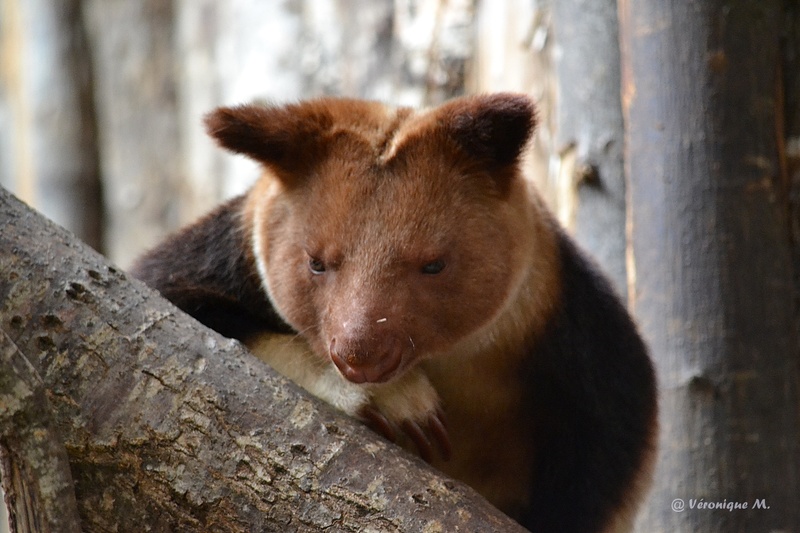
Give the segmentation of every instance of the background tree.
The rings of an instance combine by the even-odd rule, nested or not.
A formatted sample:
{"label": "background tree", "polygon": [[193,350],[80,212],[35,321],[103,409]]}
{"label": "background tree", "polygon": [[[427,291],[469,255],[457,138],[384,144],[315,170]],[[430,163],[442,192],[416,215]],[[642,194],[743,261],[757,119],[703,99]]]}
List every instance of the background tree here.
{"label": "background tree", "polygon": [[[798,425],[798,342],[793,282],[790,189],[783,135],[785,104],[780,47],[784,10],[780,1],[707,2],[639,0],[620,4],[623,51],[623,99],[626,116],[626,156],[630,180],[629,200],[635,313],[656,357],[661,386],[661,455],[650,505],[641,517],[642,528],[652,531],[796,531],[800,526],[797,496],[800,491],[800,429]],[[745,511],[690,509],[692,499],[710,502],[746,502],[751,508]],[[686,502],[686,511],[676,513],[671,503]],[[769,509],[752,509],[757,499],[764,500]]]}
{"label": "background tree", "polygon": [[0,183],[35,205],[58,223],[70,228],[86,242],[97,249],[102,247],[102,205],[95,118],[92,97],[91,63],[87,61],[88,45],[81,21],[80,0],[65,0],[57,2],[45,0],[3,2],[0,12],[0,118]]}

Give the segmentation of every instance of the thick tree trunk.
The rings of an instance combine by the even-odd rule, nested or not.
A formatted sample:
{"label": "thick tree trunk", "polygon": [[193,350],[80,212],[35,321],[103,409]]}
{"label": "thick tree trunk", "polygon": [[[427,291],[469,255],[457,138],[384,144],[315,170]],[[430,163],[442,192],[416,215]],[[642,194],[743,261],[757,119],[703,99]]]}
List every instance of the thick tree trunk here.
{"label": "thick tree trunk", "polygon": [[623,105],[626,116],[626,162],[628,171],[634,310],[652,350],[660,376],[662,437],[655,489],[640,522],[643,531],[701,531],[705,532],[800,531],[800,465],[798,419],[798,345],[794,319],[788,187],[782,176],[776,132],[782,118],[777,87],[782,6],[780,1],[751,0],[746,2],[626,0],[619,2],[623,57]]}
{"label": "thick tree trunk", "polygon": [[616,0],[559,0],[552,3],[555,39],[561,51],[556,62],[556,77],[558,81],[556,141],[557,150],[553,160],[558,162],[559,190],[564,191],[557,199],[563,222],[571,229],[574,236],[595,258],[612,281],[615,288],[623,299],[628,295],[625,261],[626,240],[625,233],[625,188],[623,166],[623,124],[620,94],[619,48]]}
{"label": "thick tree trunk", "polygon": [[[141,531],[145,522],[151,531],[505,531],[522,530],[464,485],[440,477],[434,470],[287,382],[237,344],[207,330],[97,255],[2,191],[0,195],[0,302],[0,330],[7,335],[2,356],[23,365],[26,359],[42,380],[55,424],[68,454],[82,531]],[[48,447],[23,453],[27,440],[19,437],[24,418],[15,416],[30,386],[10,372],[0,382],[4,407],[0,412],[0,443],[4,460],[0,476],[12,502],[20,496],[9,472],[21,471],[27,488],[39,482],[35,472],[58,461]]]}
{"label": "thick tree trunk", "polygon": [[800,2],[787,2],[783,39],[781,79],[782,83],[779,87],[783,89],[779,102],[783,105],[785,121],[780,126],[778,138],[780,155],[783,159],[782,172],[790,189],[790,219],[792,235],[795,284],[795,322],[798,333],[798,353],[800,353],[800,67]]}

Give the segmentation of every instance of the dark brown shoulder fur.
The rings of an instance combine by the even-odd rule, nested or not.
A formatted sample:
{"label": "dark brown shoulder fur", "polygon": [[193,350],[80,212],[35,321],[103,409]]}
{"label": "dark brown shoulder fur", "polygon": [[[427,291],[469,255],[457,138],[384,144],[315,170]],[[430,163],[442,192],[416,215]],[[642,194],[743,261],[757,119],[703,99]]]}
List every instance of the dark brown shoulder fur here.
{"label": "dark brown shoulder fur", "polygon": [[606,279],[565,234],[558,230],[563,290],[559,307],[547,327],[544,336],[534,341],[524,371],[530,430],[535,437],[537,454],[531,477],[534,481],[530,506],[515,517],[531,531],[570,533],[605,531],[620,514],[632,513],[648,480],[654,455],[657,426],[657,399],[655,374],[644,344],[633,322]]}

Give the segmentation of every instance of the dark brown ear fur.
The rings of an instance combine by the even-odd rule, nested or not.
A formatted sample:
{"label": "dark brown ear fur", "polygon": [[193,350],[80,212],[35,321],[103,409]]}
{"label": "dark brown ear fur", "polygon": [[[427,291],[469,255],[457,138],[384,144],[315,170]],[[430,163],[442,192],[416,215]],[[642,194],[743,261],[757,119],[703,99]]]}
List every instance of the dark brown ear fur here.
{"label": "dark brown ear fur", "polygon": [[439,122],[448,134],[468,153],[495,168],[506,166],[515,163],[521,154],[535,128],[536,123],[534,103],[526,96],[521,94],[499,93],[457,99],[443,106],[439,112]]}
{"label": "dark brown ear fur", "polygon": [[[223,147],[234,152],[244,154],[277,170],[297,171],[309,161],[319,161],[326,137],[340,117],[333,116],[338,112],[351,121],[360,116],[362,122],[370,122],[370,108],[362,102],[355,102],[345,99],[322,99],[314,101],[280,106],[252,104],[219,108],[206,116],[205,122],[208,133]],[[510,165],[516,162],[526,145],[536,125],[534,104],[526,95],[512,93],[499,93],[459,98],[445,104],[435,111],[437,129],[458,144],[467,154],[494,169]]]}
{"label": "dark brown ear fur", "polygon": [[208,134],[212,137],[223,147],[234,152],[246,155],[277,170],[299,171],[305,163],[318,159],[319,155],[314,151],[320,147],[319,137],[333,125],[333,117],[321,106],[297,104],[282,106],[249,104],[231,107],[221,107],[205,116],[205,123]]}

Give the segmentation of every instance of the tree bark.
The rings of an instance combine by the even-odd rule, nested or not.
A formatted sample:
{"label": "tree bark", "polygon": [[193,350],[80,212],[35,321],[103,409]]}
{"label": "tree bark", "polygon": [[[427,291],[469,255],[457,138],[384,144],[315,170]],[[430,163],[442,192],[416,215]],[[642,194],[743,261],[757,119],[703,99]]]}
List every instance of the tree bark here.
{"label": "tree bark", "polygon": [[[623,105],[626,122],[626,162],[629,181],[629,219],[634,310],[652,350],[660,378],[662,436],[655,488],[639,523],[643,531],[685,531],[728,532],[800,530],[800,458],[798,420],[798,343],[794,317],[788,187],[782,176],[776,131],[782,118],[778,103],[779,40],[783,5],[779,1],[709,2],[646,0],[626,0],[619,3],[623,67]],[[747,504],[747,509],[697,507],[707,504]]]}
{"label": "tree bark", "polygon": [[57,429],[53,423],[45,390],[41,379],[13,341],[4,331],[0,331],[0,364],[4,370],[0,377],[0,440],[0,478],[8,493],[11,510],[11,528],[15,531],[34,531],[44,533],[80,533],[80,523],[66,451]]}
{"label": "tree bark", "polygon": [[[4,357],[25,358],[40,377],[70,461],[82,531],[140,531],[145,522],[151,531],[511,531],[522,529],[464,485],[441,477],[427,465],[386,442],[360,424],[311,397],[245,352],[241,345],[207,330],[66,234],[2,191],[0,195],[0,302],[0,329],[8,336]],[[20,455],[19,417],[0,416],[2,456],[14,458]],[[9,481],[9,464],[3,463],[1,477],[12,501],[18,496]],[[8,375],[4,375],[2,397],[17,400],[8,394]]]}
{"label": "tree bark", "polygon": [[614,288],[624,300],[627,295],[625,216],[625,189],[623,165],[623,122],[620,98],[620,62],[616,0],[559,0],[552,3],[555,39],[561,52],[555,63],[558,89],[557,98],[556,152],[552,157],[558,164],[559,190],[564,191],[557,199],[563,222],[570,228],[577,241],[589,251],[612,281]]}

